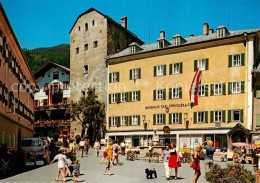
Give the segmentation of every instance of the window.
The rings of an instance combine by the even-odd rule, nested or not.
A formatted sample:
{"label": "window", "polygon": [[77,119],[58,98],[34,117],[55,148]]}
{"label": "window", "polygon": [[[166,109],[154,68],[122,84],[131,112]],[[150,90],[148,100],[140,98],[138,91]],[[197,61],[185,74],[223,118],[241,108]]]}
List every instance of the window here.
{"label": "window", "polygon": [[157,67],[157,76],[163,76],[164,74],[164,66],[162,65],[158,66]]}
{"label": "window", "polygon": [[85,98],[85,91],[81,91],[81,97]]}
{"label": "window", "polygon": [[214,84],[214,95],[222,95],[222,83],[216,83],[218,84]]}
{"label": "window", "polygon": [[201,59],[199,60],[198,61],[198,66],[199,70],[202,70],[200,71],[205,70],[206,70],[206,59]]}
{"label": "window", "polygon": [[111,126],[116,126],[117,122],[117,117],[112,117],[111,120]]}
{"label": "window", "polygon": [[98,41],[94,41],[93,44],[93,48],[97,48],[98,46]]}
{"label": "window", "polygon": [[214,111],[214,122],[221,122],[222,120],[222,111]]}
{"label": "window", "polygon": [[175,99],[179,98],[179,88],[172,88],[172,98]]}
{"label": "window", "polygon": [[240,110],[232,110],[231,115],[232,118],[230,119],[235,122],[236,121],[240,121]]}
{"label": "window", "polygon": [[114,73],[110,73],[110,82],[119,82],[119,72],[112,72]]}
{"label": "window", "polygon": [[176,63],[172,64],[172,72],[173,70],[172,74],[177,74],[181,73],[181,63]]}
{"label": "window", "polygon": [[158,42],[158,48],[160,49],[164,48],[164,41],[162,40]]}
{"label": "window", "polygon": [[78,26],[78,31],[80,31],[80,26]]}
{"label": "window", "polygon": [[85,73],[86,74],[88,74],[89,69],[88,65],[84,65]]}
{"label": "window", "polygon": [[233,94],[240,93],[241,93],[241,82],[232,82],[232,92]]}
{"label": "window", "polygon": [[260,114],[256,114],[256,126],[259,127],[260,127]]}
{"label": "window", "polygon": [[173,124],[180,123],[179,118],[179,113],[172,113],[171,116],[172,114],[172,119],[171,124]]}
{"label": "window", "polygon": [[46,106],[48,105],[47,99],[44,99],[43,101],[43,105]]}
{"label": "window", "polygon": [[88,49],[88,44],[84,44],[84,51],[87,51]]}
{"label": "window", "polygon": [[163,100],[163,89],[159,89],[157,90],[156,91],[156,100]]}
{"label": "window", "polygon": [[202,111],[204,112],[197,112],[197,121],[198,123],[202,123],[206,122],[206,114],[207,116],[206,112]]}
{"label": "window", "polygon": [[236,54],[232,56],[232,66],[241,66],[241,54]]}
{"label": "window", "polygon": [[208,89],[207,85],[199,85],[198,91],[198,95],[201,96],[207,96],[208,94],[207,95]]}
{"label": "window", "polygon": [[122,126],[126,125],[127,121],[127,116],[121,116],[121,124]]}
{"label": "window", "polygon": [[139,119],[137,115],[133,116],[132,117],[132,125],[139,125]]}
{"label": "window", "polygon": [[35,107],[38,107],[39,103],[39,100],[35,100],[34,103]]}
{"label": "window", "polygon": [[63,82],[63,90],[68,90],[69,86],[69,82],[68,81],[64,81],[66,82]]}
{"label": "window", "polygon": [[117,97],[117,94],[112,94],[111,97],[112,95],[111,102],[112,103],[116,103],[117,99],[116,101]]}
{"label": "window", "polygon": [[140,93],[137,91],[132,91],[132,101],[138,101],[139,97],[138,94]]}
{"label": "window", "polygon": [[121,102],[126,102],[127,100],[127,93],[121,93]]}
{"label": "window", "polygon": [[141,69],[139,68],[137,69],[131,69],[130,72],[130,79],[140,79],[141,77],[140,78]]}
{"label": "window", "polygon": [[92,26],[95,26],[95,20],[92,20]]}
{"label": "window", "polygon": [[180,45],[180,38],[176,37],[178,38],[174,38],[174,46],[176,46]]}
{"label": "window", "polygon": [[77,47],[75,51],[76,51],[76,54],[79,54],[79,47]]}
{"label": "window", "polygon": [[136,52],[135,49],[136,51],[135,46],[131,46],[130,49],[130,53],[132,54]]}
{"label": "window", "polygon": [[156,114],[156,119],[155,124],[165,124],[165,114]]}
{"label": "window", "polygon": [[85,23],[85,31],[88,31],[88,23]]}
{"label": "window", "polygon": [[57,71],[55,72],[53,72],[53,79],[59,79],[59,72]]}

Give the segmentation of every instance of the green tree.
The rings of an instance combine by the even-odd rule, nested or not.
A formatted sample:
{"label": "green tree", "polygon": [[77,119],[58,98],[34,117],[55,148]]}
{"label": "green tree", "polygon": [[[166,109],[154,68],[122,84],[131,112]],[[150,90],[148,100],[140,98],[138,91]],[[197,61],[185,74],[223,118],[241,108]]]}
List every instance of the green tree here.
{"label": "green tree", "polygon": [[100,139],[102,134],[104,137],[105,125],[105,104],[101,102],[96,98],[98,98],[93,89],[89,88],[88,91],[88,95],[85,97],[81,97],[81,99],[77,102],[72,102],[71,104],[71,108],[66,112],[70,113],[70,116],[73,121],[78,121],[82,124],[82,129],[81,136],[84,137],[87,130],[87,135],[90,139],[91,144],[96,141],[94,140],[96,139]]}

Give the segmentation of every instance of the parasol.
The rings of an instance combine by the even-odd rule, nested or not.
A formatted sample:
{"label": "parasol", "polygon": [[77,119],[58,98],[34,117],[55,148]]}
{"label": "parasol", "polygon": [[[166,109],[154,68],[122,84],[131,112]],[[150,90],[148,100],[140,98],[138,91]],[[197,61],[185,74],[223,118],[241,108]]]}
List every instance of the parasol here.
{"label": "parasol", "polygon": [[236,142],[238,143],[232,143],[232,146],[239,147],[247,149],[256,149],[256,147],[254,145],[246,143],[240,142]]}

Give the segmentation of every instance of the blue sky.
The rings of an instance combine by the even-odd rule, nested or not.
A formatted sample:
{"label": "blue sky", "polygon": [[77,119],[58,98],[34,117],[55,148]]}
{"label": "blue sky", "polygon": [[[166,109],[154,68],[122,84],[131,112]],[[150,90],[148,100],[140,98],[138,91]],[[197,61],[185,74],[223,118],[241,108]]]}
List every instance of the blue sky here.
{"label": "blue sky", "polygon": [[172,36],[178,33],[187,38],[191,34],[199,35],[202,34],[202,27],[203,23],[207,22],[211,28],[215,29],[222,24],[228,27],[229,30],[236,30],[256,28],[260,28],[260,0],[181,0],[0,0],[5,10],[22,48],[27,48],[29,49],[41,47],[49,47],[70,42],[69,32],[72,26],[79,15],[91,7],[93,7],[119,22],[122,16],[128,16],[128,28],[147,44],[154,42],[159,38],[159,30],[165,30],[167,39],[172,39]]}

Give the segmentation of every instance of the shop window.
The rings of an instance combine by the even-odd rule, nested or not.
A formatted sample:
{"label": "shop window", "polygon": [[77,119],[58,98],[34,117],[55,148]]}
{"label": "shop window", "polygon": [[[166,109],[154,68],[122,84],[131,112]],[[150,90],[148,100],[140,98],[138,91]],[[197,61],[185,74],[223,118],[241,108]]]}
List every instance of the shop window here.
{"label": "shop window", "polygon": [[97,48],[98,46],[98,41],[94,41],[93,44],[93,48]]}
{"label": "shop window", "polygon": [[55,72],[53,72],[53,79],[59,79],[59,72],[57,71]]}
{"label": "shop window", "polygon": [[127,93],[125,92],[123,93],[121,93],[121,102],[126,102],[127,100]]}

